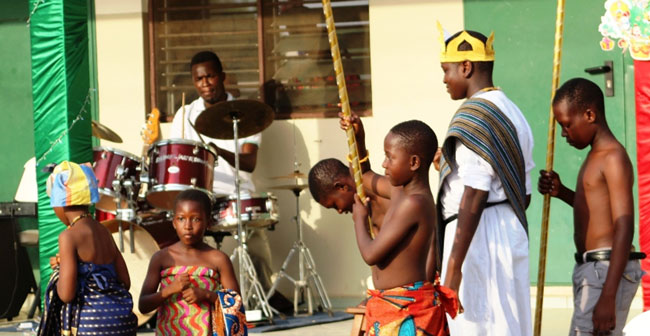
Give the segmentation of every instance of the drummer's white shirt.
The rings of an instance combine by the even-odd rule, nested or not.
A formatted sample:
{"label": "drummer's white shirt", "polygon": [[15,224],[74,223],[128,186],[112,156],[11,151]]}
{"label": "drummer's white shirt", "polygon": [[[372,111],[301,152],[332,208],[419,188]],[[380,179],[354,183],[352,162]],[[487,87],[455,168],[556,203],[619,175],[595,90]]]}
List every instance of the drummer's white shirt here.
{"label": "drummer's white shirt", "polygon": [[[181,138],[199,142],[201,141],[197,133],[187,120],[190,120],[194,124],[201,112],[205,110],[204,100],[200,97],[191,103],[185,106],[185,110],[184,131],[183,128],[183,107],[179,108],[174,117],[170,132],[170,138]],[[225,159],[219,156],[214,168],[213,191],[217,197],[221,196],[234,194],[236,190],[234,181],[235,173],[235,168],[231,166]],[[250,193],[256,191],[252,182],[251,173],[240,171],[240,187],[241,191]],[[234,140],[224,140],[211,138],[206,136],[202,136],[204,141],[213,143],[220,148],[233,152],[235,151]],[[244,138],[238,140],[240,151],[244,144],[249,143],[257,145],[259,148],[261,141],[261,134],[260,133]],[[227,92],[228,97],[227,100],[234,100],[233,96]]]}

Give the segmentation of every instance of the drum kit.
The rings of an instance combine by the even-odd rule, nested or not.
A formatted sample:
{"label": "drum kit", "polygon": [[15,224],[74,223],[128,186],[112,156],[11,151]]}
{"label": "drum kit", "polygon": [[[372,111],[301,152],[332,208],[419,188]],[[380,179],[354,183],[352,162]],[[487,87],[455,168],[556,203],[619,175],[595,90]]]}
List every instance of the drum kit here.
{"label": "drum kit", "polygon": [[[150,258],[157,251],[178,241],[172,222],[173,201],[179,193],[188,189],[197,189],[205,192],[213,201],[213,223],[206,234],[219,235],[232,234],[238,243],[230,259],[238,261],[240,293],[247,310],[260,310],[267,320],[272,323],[273,314],[283,315],[268,304],[268,297],[274,293],[281,278],[286,277],[294,284],[294,312],[298,312],[298,292],[306,291],[309,305],[308,312],[313,313],[309,279],[313,280],[323,308],[331,314],[331,305],[308,249],[302,241],[302,232],[299,214],[299,193],[307,186],[296,184],[275,187],[280,190],[292,190],[296,197],[296,221],[298,229],[298,238],[282,266],[278,277],[267,294],[262,288],[247,250],[247,233],[254,229],[273,228],[279,221],[277,198],[271,193],[242,194],[240,190],[239,171],[239,148],[235,145],[235,194],[224,197],[213,196],[212,187],[214,166],[217,162],[217,155],[208,143],[181,139],[154,140],[158,137],[157,110],[153,110],[143,131],[143,138],[149,149],[140,157],[124,151],[104,146],[94,148],[94,169],[98,182],[100,201],[96,204],[97,218],[113,232],[114,238],[123,254],[132,279],[131,294],[137,300]],[[270,125],[274,116],[273,110],[266,104],[253,100],[233,100],[219,103],[203,111],[192,126],[198,133],[212,138],[237,140],[260,132]],[[121,142],[119,135],[99,123],[93,122],[93,136],[115,142]],[[297,280],[290,277],[285,270],[295,251],[299,252],[299,276]],[[141,314],[134,304],[134,312],[138,317],[138,326],[146,323],[152,314]],[[305,175],[297,171],[291,174],[277,178],[301,178]],[[125,229],[129,231],[128,236],[124,234]],[[124,249],[125,244],[130,248]]]}

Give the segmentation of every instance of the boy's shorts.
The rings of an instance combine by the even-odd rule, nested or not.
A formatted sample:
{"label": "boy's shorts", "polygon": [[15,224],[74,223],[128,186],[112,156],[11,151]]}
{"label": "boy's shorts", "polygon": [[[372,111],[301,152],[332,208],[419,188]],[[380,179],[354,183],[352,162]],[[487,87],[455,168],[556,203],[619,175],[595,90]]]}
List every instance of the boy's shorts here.
{"label": "boy's shorts", "polygon": [[366,304],[366,316],[367,336],[396,335],[414,336],[419,335],[448,336],[449,332],[445,313],[455,316],[458,309],[458,300],[456,294],[450,289],[439,285],[439,278],[435,278],[435,285],[428,282],[418,282],[385,290],[368,290],[368,300]]}
{"label": "boy's shorts", "polygon": [[[593,330],[592,313],[600,297],[607,273],[609,265],[609,261],[594,261],[575,265],[573,273],[573,283],[574,309],[569,336],[592,335]],[[630,260],[627,264],[617,290],[616,297],[616,326],[610,335],[622,335],[622,330],[626,322],[630,306],[639,285],[643,272],[641,269],[639,260]]]}

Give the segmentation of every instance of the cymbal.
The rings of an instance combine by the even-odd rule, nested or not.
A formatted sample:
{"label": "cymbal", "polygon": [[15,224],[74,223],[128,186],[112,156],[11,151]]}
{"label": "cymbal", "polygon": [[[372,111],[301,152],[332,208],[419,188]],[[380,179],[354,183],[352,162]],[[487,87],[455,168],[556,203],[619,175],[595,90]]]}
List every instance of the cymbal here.
{"label": "cymbal", "polygon": [[296,170],[289,174],[287,175],[270,177],[270,179],[295,179],[306,178],[307,176],[303,173],[298,170]]}
{"label": "cymbal", "polygon": [[92,120],[91,122],[92,128],[92,135],[98,138],[106,140],[117,143],[122,143],[123,141],[120,136],[113,131],[108,127],[101,124],[96,121]]}
{"label": "cymbal", "polygon": [[272,122],[274,118],[274,111],[270,106],[262,102],[255,100],[233,100],[229,101],[220,102],[203,111],[195,121],[195,129],[200,133],[209,137],[219,139],[233,139],[233,115],[239,119],[238,126],[238,137],[241,138],[253,135],[260,132],[268,127]]}
{"label": "cymbal", "polygon": [[307,188],[308,186],[308,184],[291,184],[287,185],[280,185],[271,187],[271,189],[282,190],[288,190],[299,191]]}

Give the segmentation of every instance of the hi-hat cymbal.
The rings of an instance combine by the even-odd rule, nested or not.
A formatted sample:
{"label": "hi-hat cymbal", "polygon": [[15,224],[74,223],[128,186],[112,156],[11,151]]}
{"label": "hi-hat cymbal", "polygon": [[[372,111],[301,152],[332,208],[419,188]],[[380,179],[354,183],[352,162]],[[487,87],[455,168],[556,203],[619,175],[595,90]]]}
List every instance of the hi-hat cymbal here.
{"label": "hi-hat cymbal", "polygon": [[287,185],[280,185],[271,187],[271,189],[284,190],[288,190],[299,191],[307,188],[308,186],[308,184],[291,184]]}
{"label": "hi-hat cymbal", "polygon": [[307,176],[303,173],[298,170],[296,170],[290,174],[286,175],[270,177],[270,179],[295,179],[306,178]]}
{"label": "hi-hat cymbal", "polygon": [[253,135],[260,132],[268,127],[272,122],[274,118],[274,111],[270,106],[256,100],[234,100],[228,101],[220,102],[203,111],[195,121],[195,129],[200,133],[209,137],[219,139],[233,139],[233,117],[239,118],[238,127],[238,137],[241,138]]}
{"label": "hi-hat cymbal", "polygon": [[98,138],[106,140],[117,143],[122,143],[123,141],[120,136],[106,126],[103,125],[93,120],[91,121],[92,129],[92,135]]}

